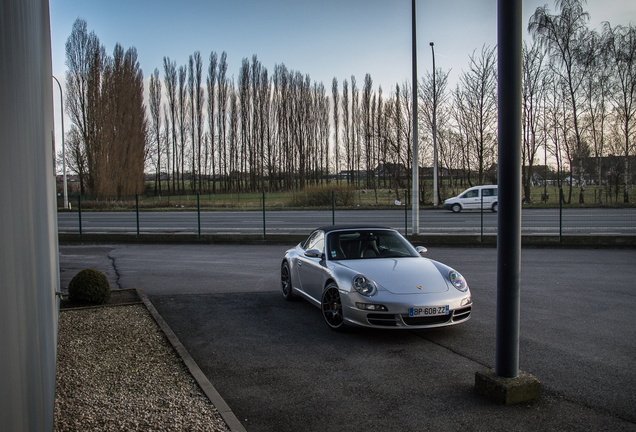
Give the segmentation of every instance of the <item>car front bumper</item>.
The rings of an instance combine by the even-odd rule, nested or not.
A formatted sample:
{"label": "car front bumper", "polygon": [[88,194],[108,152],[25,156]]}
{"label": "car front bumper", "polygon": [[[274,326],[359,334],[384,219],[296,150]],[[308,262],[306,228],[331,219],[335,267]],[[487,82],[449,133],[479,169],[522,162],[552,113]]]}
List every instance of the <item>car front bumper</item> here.
{"label": "car front bumper", "polygon": [[[451,297],[448,293],[406,295],[395,295],[384,292],[372,297],[365,297],[352,292],[341,296],[345,322],[349,325],[364,327],[395,329],[418,329],[448,326],[467,321],[471,317],[472,309],[472,303],[470,291],[463,293],[459,292]],[[413,307],[432,307],[435,306],[448,306],[449,314],[441,315],[413,317],[409,316],[409,309]],[[383,306],[388,310],[368,310],[359,308],[356,303],[379,305]]]}

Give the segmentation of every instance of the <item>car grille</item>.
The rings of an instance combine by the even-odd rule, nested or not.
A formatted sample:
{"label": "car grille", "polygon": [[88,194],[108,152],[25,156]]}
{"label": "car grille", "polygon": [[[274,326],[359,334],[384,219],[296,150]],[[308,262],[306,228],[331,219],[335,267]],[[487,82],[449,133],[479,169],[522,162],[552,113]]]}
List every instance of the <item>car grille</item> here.
{"label": "car grille", "polygon": [[450,321],[452,315],[443,315],[428,317],[415,317],[403,316],[402,318],[405,324],[410,326],[429,325],[438,324],[442,324]]}
{"label": "car grille", "polygon": [[455,310],[453,314],[453,322],[458,322],[466,319],[470,317],[472,307],[468,305],[468,307],[460,309]]}
{"label": "car grille", "polygon": [[391,327],[397,326],[397,319],[395,315],[391,314],[367,314],[367,320],[370,325],[380,326]]}

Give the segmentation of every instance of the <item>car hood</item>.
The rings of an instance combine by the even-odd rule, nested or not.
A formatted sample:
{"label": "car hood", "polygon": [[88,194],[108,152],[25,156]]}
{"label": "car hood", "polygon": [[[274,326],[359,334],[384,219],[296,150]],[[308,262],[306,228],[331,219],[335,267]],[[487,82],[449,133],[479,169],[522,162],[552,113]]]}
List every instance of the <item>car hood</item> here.
{"label": "car hood", "polygon": [[362,274],[370,278],[378,284],[379,290],[383,288],[394,294],[436,293],[448,291],[448,287],[443,276],[430,259],[411,257],[413,258],[384,258],[357,260],[340,263],[354,271]]}

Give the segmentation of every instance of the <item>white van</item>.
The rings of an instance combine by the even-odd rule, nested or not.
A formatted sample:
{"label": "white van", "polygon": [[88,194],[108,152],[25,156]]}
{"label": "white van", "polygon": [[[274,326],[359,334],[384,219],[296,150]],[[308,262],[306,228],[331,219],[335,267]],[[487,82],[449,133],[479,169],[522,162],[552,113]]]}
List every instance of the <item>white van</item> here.
{"label": "white van", "polygon": [[498,185],[484,185],[482,186],[476,186],[466,190],[457,196],[444,201],[443,208],[447,210],[451,210],[456,213],[465,210],[480,210],[482,207],[482,198],[483,200],[483,210],[487,209],[497,213],[498,207]]}

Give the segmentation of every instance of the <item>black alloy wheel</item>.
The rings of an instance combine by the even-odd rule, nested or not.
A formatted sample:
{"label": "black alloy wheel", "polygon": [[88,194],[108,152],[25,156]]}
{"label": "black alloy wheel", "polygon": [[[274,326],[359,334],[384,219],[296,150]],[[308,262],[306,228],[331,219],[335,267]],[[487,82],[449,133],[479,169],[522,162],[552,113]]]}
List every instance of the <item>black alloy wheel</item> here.
{"label": "black alloy wheel", "polygon": [[339,331],[344,330],[344,319],[340,294],[338,287],[335,283],[331,283],[326,288],[322,296],[321,307],[323,316],[327,324],[332,330]]}
{"label": "black alloy wheel", "polygon": [[281,268],[281,293],[284,299],[289,301],[294,299],[291,280],[291,275],[289,265],[287,261],[284,261]]}

